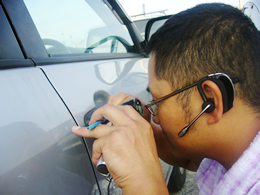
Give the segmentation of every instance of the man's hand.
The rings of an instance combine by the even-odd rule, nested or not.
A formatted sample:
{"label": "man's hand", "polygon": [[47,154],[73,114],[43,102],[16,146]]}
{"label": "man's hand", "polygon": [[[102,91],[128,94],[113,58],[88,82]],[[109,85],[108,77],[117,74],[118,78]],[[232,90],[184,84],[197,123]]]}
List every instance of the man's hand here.
{"label": "man's hand", "polygon": [[[162,129],[161,129],[160,125],[155,124],[151,119],[151,115],[149,111],[144,107],[144,101],[139,97],[137,98],[141,100],[144,109],[144,113],[143,117],[151,124],[153,131],[154,137],[156,142],[157,148],[158,153],[160,158],[167,163],[176,166],[183,167],[187,169],[192,171],[196,171],[198,168],[202,159],[190,159],[184,158],[181,154],[177,154],[174,149],[168,141],[163,133]],[[128,101],[136,97],[129,94],[124,93],[120,93],[116,96],[110,96],[108,102],[109,103],[115,105],[120,105],[124,102]]]}
{"label": "man's hand", "polygon": [[94,129],[89,131],[85,128],[73,127],[73,133],[80,136],[97,138],[93,145],[93,149],[92,160],[95,165],[98,161],[102,154],[104,160],[111,175],[116,183],[123,191],[123,193],[144,194],[167,194],[168,192],[164,179],[159,160],[156,147],[152,128],[148,122],[142,117],[130,106],[115,106],[111,104],[119,105],[124,102],[133,98],[134,97],[127,97],[122,95],[121,100],[110,98],[110,104],[107,104],[93,113],[90,123],[90,125],[104,118],[108,119],[114,126],[103,125],[101,124]]}
{"label": "man's hand", "polygon": [[[121,104],[130,100],[136,97],[137,96],[129,95],[131,94],[121,93],[117,94],[119,95],[114,96],[110,96],[108,100],[108,104],[111,104],[117,106],[121,105]],[[141,100],[140,97],[139,99]],[[143,104],[143,101],[142,102]]]}
{"label": "man's hand", "polygon": [[[135,96],[128,94],[124,93],[120,93],[116,96],[110,96],[108,100],[108,103],[114,105],[120,105],[125,102],[130,100],[136,97],[137,96]],[[149,110],[146,109],[144,105],[145,105],[145,102],[139,97],[137,97],[141,102],[143,106],[144,111],[143,118],[145,118],[149,123],[151,120],[151,115],[149,111]]]}

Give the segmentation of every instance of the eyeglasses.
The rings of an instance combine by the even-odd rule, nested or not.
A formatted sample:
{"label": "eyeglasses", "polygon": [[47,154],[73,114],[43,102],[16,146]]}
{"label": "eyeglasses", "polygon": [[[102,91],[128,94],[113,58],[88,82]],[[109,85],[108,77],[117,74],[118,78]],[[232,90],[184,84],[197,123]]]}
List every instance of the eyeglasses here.
{"label": "eyeglasses", "polygon": [[156,100],[151,101],[147,104],[145,106],[150,112],[153,116],[156,116],[158,114],[159,110],[158,111],[158,106],[157,104],[162,101],[177,94],[182,92],[195,86],[199,83],[197,82],[196,82],[192,84],[180,89],[173,92]]}
{"label": "eyeglasses", "polygon": [[236,78],[229,78],[229,76],[223,73],[215,73],[202,78],[200,81],[194,83],[182,88],[171,93],[156,100],[151,101],[147,104],[145,106],[150,112],[153,116],[156,116],[158,114],[159,110],[158,111],[158,106],[157,104],[162,101],[177,94],[182,92],[195,86],[199,84],[198,83],[205,80],[209,78],[219,78],[225,76],[223,77],[227,78],[232,84],[231,83],[234,92],[234,88],[233,84],[236,83],[240,80]]}

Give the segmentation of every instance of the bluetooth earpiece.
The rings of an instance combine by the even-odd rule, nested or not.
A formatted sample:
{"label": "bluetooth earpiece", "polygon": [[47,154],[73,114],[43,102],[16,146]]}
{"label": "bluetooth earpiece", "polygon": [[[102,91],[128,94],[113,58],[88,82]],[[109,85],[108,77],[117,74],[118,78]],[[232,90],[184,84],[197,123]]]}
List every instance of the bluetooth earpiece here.
{"label": "bluetooth earpiece", "polygon": [[[217,74],[212,74],[205,77],[199,80],[198,85],[197,83],[198,90],[204,102],[203,105],[206,104],[208,103],[205,103],[211,100],[208,100],[202,88],[202,85],[204,81],[208,80],[212,81],[217,85],[220,90],[222,95],[223,109],[223,113],[227,112],[229,110],[233,107],[234,102],[234,98],[235,94],[234,85],[232,81],[229,76],[223,73],[215,73]],[[207,111],[205,112],[209,113],[211,112],[215,109],[212,107]],[[202,108],[203,110],[203,106],[202,105]]]}
{"label": "bluetooth earpiece", "polygon": [[[215,107],[214,102],[213,102],[209,100],[207,101],[205,101],[202,105],[202,110],[203,110],[207,107],[208,107],[208,108],[204,111],[207,113],[209,113],[213,111]],[[208,106],[209,104],[210,105],[209,108]]]}
{"label": "bluetooth earpiece", "polygon": [[[188,131],[192,124],[204,113],[208,113],[212,112],[215,108],[215,105],[213,101],[207,99],[207,98],[202,88],[202,84],[207,80],[211,80],[212,81],[217,85],[220,90],[222,95],[223,109],[223,113],[227,112],[229,110],[233,107],[235,95],[235,91],[233,82],[229,76],[223,73],[215,73],[202,78],[198,81],[197,86],[199,92],[204,102],[202,105],[202,111],[191,121],[189,125],[183,128],[178,134],[179,137],[183,137]],[[234,81],[236,82],[239,80],[237,79]]]}

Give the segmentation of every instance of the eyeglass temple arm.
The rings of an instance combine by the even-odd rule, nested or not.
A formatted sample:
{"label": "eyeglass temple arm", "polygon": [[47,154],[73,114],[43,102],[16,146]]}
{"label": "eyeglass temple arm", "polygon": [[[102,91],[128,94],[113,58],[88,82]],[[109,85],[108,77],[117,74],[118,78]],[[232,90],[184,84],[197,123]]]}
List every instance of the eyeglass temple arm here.
{"label": "eyeglass temple arm", "polygon": [[163,100],[168,98],[181,92],[193,87],[197,85],[198,82],[196,82],[192,84],[178,90],[174,91],[174,92],[169,94],[154,101],[152,101],[148,104],[146,104],[147,107],[146,108],[155,104]]}
{"label": "eyeglass temple arm", "polygon": [[[148,104],[147,104],[144,106],[148,109],[151,106],[165,99],[167,99],[167,98],[179,93],[195,86],[199,83],[197,82],[196,82],[192,84],[187,86],[175,91],[174,92],[169,94],[154,101],[152,101]],[[240,81],[239,80],[238,78],[231,78],[231,79],[233,83],[234,84]]]}

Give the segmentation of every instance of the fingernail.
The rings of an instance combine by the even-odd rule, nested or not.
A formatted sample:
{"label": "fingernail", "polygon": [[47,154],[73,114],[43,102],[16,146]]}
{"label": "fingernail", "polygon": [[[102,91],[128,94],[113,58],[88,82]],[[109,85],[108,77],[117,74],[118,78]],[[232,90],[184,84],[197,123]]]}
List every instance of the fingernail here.
{"label": "fingernail", "polygon": [[82,127],[78,126],[73,126],[72,129],[74,131],[76,131],[80,129]]}

